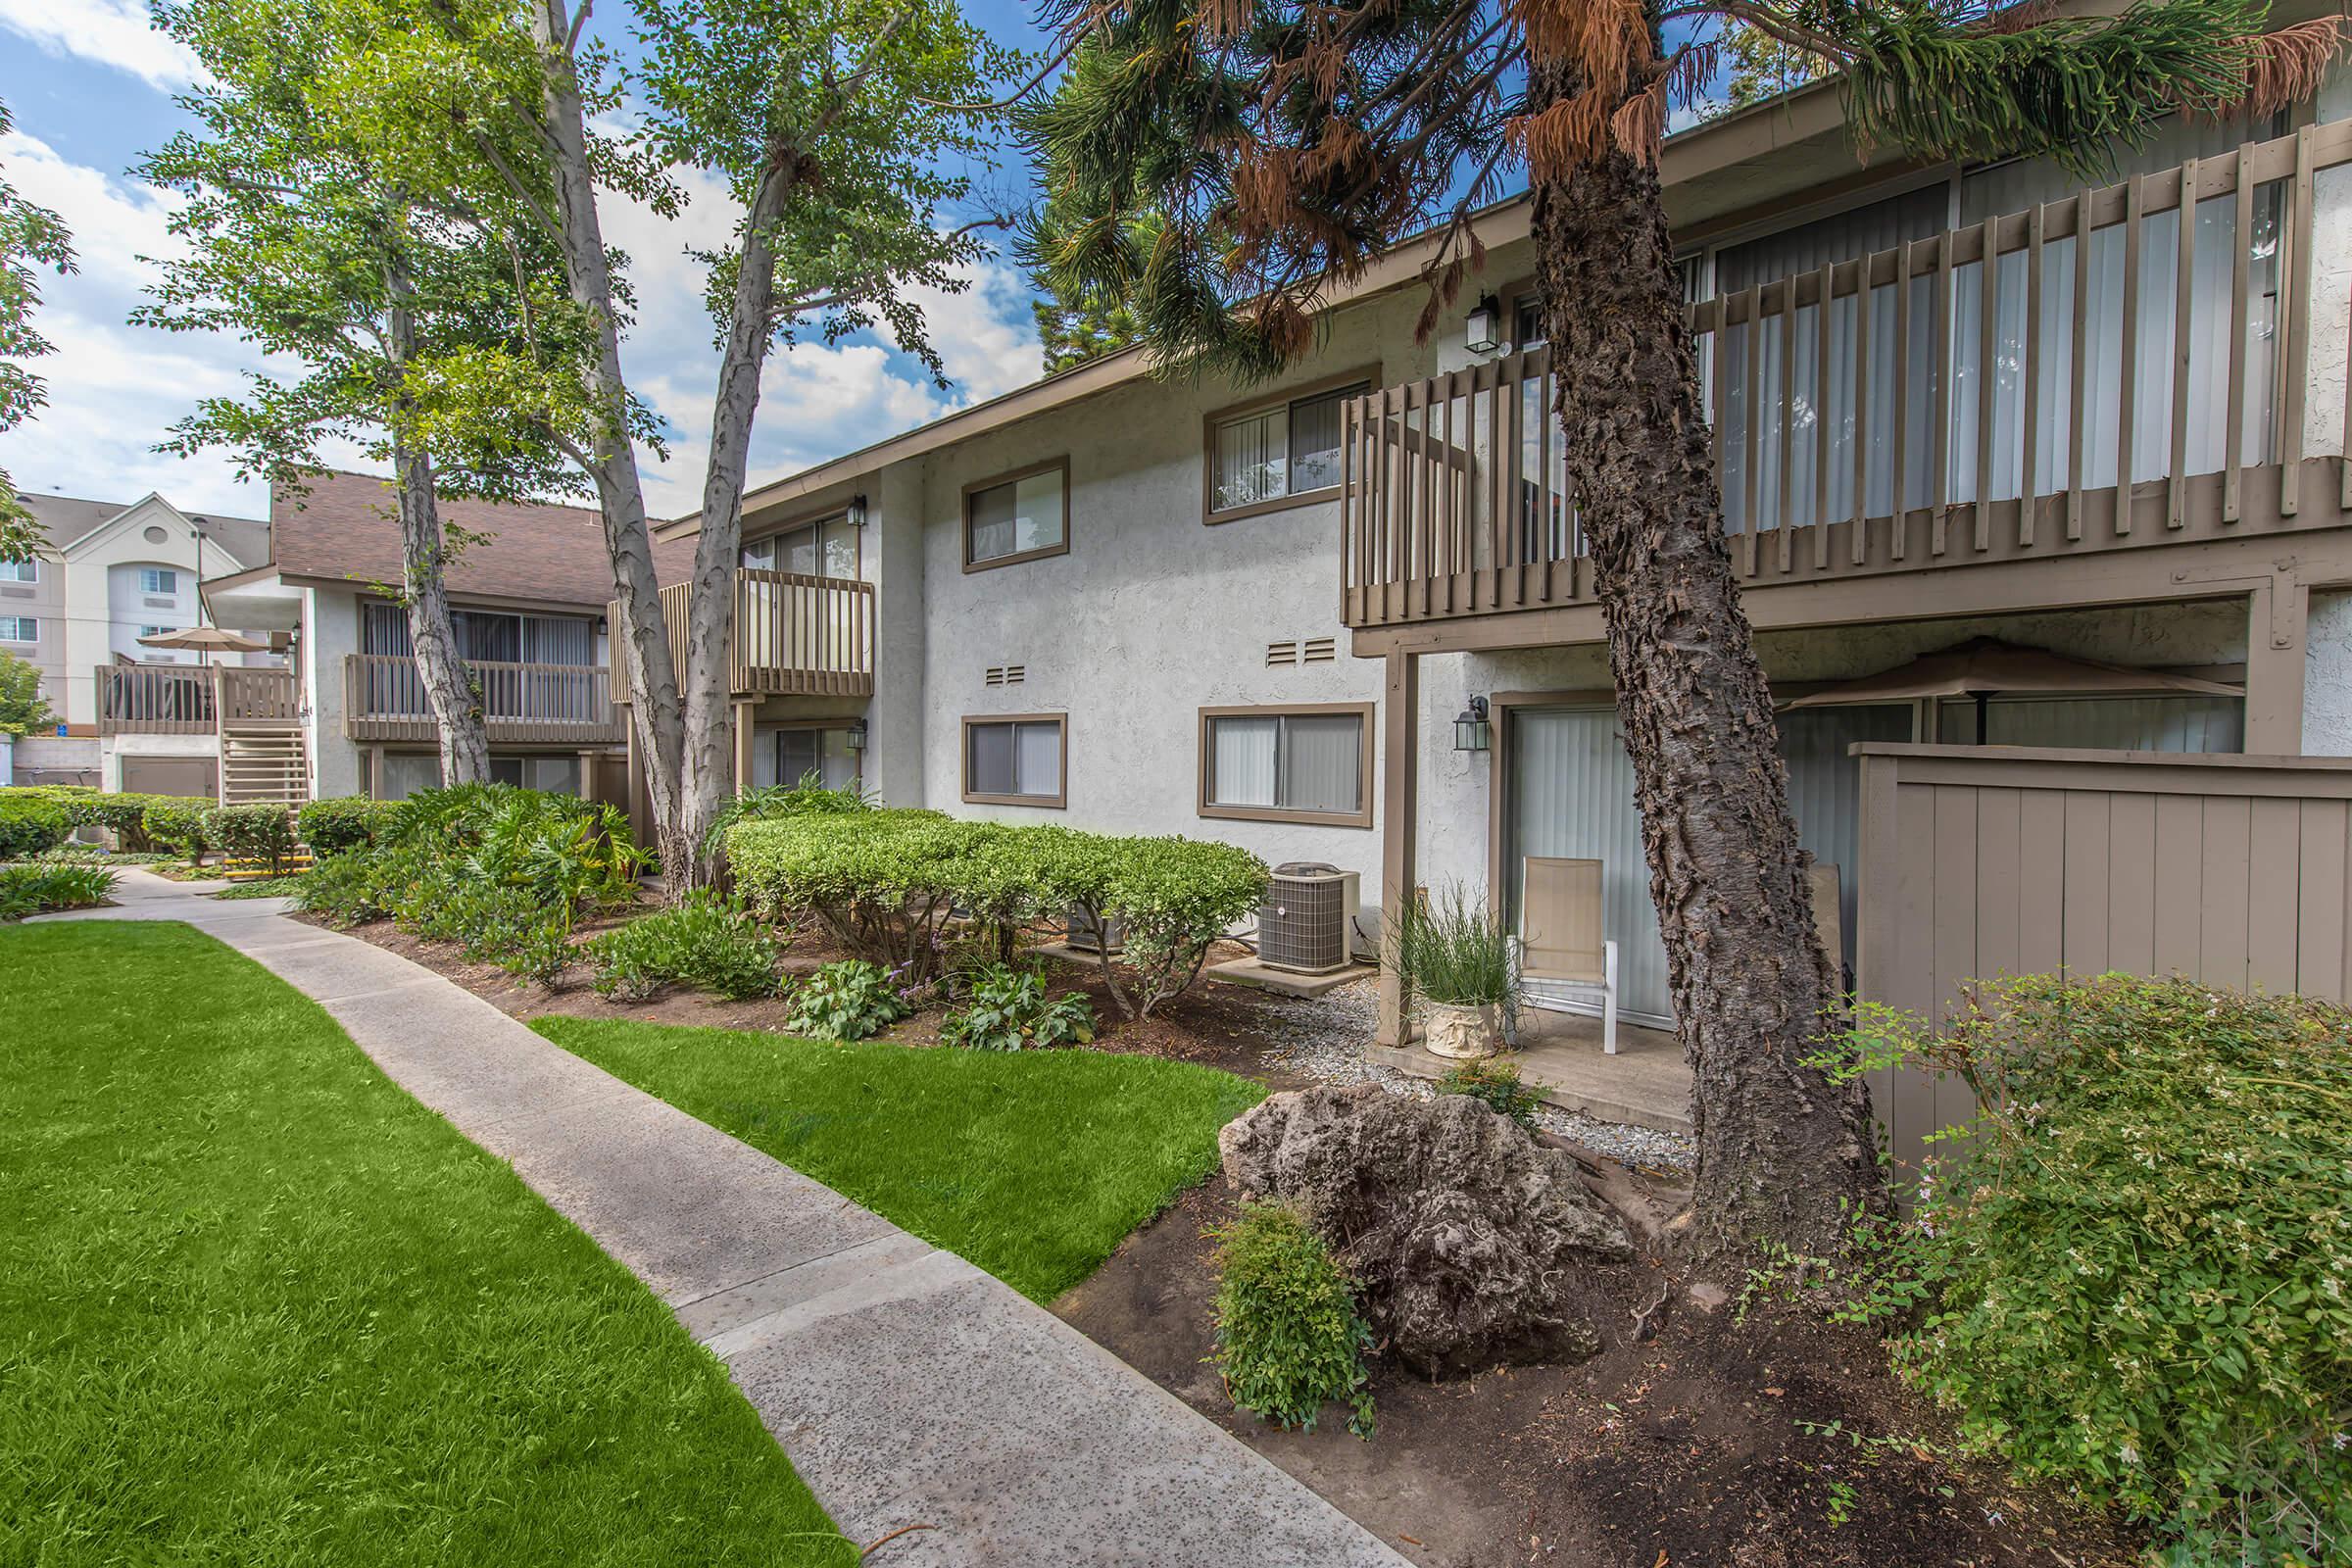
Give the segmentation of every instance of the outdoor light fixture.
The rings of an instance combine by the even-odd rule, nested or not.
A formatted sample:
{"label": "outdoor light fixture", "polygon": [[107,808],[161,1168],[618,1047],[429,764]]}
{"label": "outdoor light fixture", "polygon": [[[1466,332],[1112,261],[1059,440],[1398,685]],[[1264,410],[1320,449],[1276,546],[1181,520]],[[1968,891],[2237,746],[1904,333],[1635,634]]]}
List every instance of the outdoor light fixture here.
{"label": "outdoor light fixture", "polygon": [[846,521],[853,527],[863,527],[867,519],[867,502],[864,494],[858,494],[852,497],[845,510]]}
{"label": "outdoor light fixture", "polygon": [[851,721],[845,732],[845,744],[852,753],[860,753],[865,749],[867,737],[867,723],[862,717]]}
{"label": "outdoor light fixture", "polygon": [[1471,353],[1488,353],[1496,350],[1500,344],[1501,307],[1494,294],[1481,296],[1467,317],[1466,347]]}
{"label": "outdoor light fixture", "polygon": [[1482,696],[1470,696],[1464,710],[1456,717],[1454,749],[1459,752],[1483,753],[1490,750],[1491,734],[1488,700]]}

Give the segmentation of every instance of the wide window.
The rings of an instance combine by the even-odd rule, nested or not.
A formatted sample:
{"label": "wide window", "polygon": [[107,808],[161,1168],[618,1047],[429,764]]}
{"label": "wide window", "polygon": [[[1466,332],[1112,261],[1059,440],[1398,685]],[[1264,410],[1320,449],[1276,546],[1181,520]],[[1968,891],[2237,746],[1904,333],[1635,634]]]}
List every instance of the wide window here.
{"label": "wide window", "polygon": [[175,594],[177,590],[176,572],[172,568],[144,567],[139,569],[139,590],[144,594],[165,595]]}
{"label": "wide window", "polygon": [[796,787],[813,773],[824,788],[846,788],[859,777],[859,753],[851,743],[851,730],[846,726],[799,726],[760,728],[754,741],[754,785]]}
{"label": "wide window", "polygon": [[1064,714],[1023,714],[963,720],[963,799],[967,802],[994,803],[1059,808],[1065,801]]}
{"label": "wide window", "polygon": [[31,560],[13,561],[0,561],[0,582],[37,583],[39,579],[37,563]]}
{"label": "wide window", "polygon": [[1057,460],[1052,464],[982,482],[964,489],[965,570],[974,570],[1063,554],[1068,550],[1067,460]]}
{"label": "wide window", "polygon": [[1292,709],[1210,709],[1201,712],[1200,815],[1206,816],[1370,827],[1370,705],[1320,705]]}
{"label": "wide window", "polygon": [[1268,509],[1277,504],[1315,499],[1341,483],[1341,411],[1343,403],[1367,391],[1369,382],[1354,382],[1235,415],[1212,416],[1209,443],[1208,511],[1212,519],[1248,509]]}
{"label": "wide window", "polygon": [[32,643],[37,641],[37,618],[28,616],[12,616],[0,615],[0,641],[23,643]]}
{"label": "wide window", "polygon": [[807,524],[747,543],[742,552],[743,566],[855,581],[860,577],[860,530],[844,515]]}

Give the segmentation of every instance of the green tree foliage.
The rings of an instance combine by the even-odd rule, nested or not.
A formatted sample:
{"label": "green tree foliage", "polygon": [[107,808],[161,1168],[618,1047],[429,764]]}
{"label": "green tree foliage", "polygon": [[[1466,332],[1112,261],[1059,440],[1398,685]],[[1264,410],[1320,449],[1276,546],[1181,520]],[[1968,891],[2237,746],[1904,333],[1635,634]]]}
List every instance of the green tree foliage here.
{"label": "green tree foliage", "polygon": [[55,713],[40,690],[40,670],[29,661],[0,650],[0,736],[19,737],[49,727],[56,719]]}
{"label": "green tree foliage", "polygon": [[[26,200],[0,173],[0,432],[12,428],[35,413],[46,401],[44,381],[23,362],[52,353],[52,344],[33,327],[31,318],[40,302],[39,272],[45,269],[64,275],[76,270],[70,234],[59,215]],[[23,505],[6,471],[0,468],[0,561],[29,560],[45,543],[32,516]],[[6,135],[13,123],[6,104],[0,101],[0,136]]]}
{"label": "green tree foliage", "polygon": [[[1031,306],[1040,336],[1044,370],[1054,375],[1143,341],[1143,323],[1128,294],[1095,285],[1073,286],[1056,277],[1048,262],[1067,240],[1065,230],[1070,216],[1066,205],[1049,200],[1019,227],[1017,251],[1041,296]],[[1130,221],[1122,242],[1138,256],[1148,255],[1166,228],[1156,213],[1144,213]]]}
{"label": "green tree foliage", "polygon": [[1723,31],[1721,47],[1729,72],[1725,84],[1729,108],[1745,108],[1800,87],[1833,70],[1830,60],[1749,24],[1734,24]]}

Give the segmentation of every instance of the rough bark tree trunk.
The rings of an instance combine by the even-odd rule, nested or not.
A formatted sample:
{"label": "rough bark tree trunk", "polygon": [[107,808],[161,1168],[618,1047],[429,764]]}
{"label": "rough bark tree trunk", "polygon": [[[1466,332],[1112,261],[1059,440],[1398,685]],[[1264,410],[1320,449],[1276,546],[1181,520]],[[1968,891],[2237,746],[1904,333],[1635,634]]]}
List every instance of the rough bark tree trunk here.
{"label": "rough bark tree trunk", "polygon": [[587,148],[583,108],[568,47],[572,19],[566,0],[535,0],[530,12],[534,38],[542,52],[546,83],[543,112],[554,166],[558,220],[569,292],[597,322],[598,348],[589,382],[599,416],[585,464],[598,489],[606,538],[613,569],[619,623],[612,628],[631,693],[630,714],[645,771],[647,796],[665,874],[672,889],[683,887],[698,857],[696,842],[682,827],[683,727],[679,683],[662,612],[641,478],[627,425],[628,394],[620,364],[612,287]]}
{"label": "rough bark tree trunk", "polygon": [[689,605],[684,682],[684,744],[681,829],[697,850],[693,880],[707,882],[714,870],[709,856],[699,853],[732,781],[735,760],[733,697],[728,658],[736,573],[741,550],[741,504],[763,362],[774,336],[775,258],[772,233],[795,182],[799,160],[791,147],[772,146],[745,219],[740,264],[717,385]]}
{"label": "rough bark tree trunk", "polygon": [[388,296],[386,342],[394,381],[393,455],[398,514],[403,544],[403,586],[413,653],[435,723],[444,786],[487,781],[491,775],[483,709],[460,653],[445,584],[445,536],[438,517],[433,470],[428,457],[407,433],[410,397],[404,382],[416,354],[416,331],[411,300],[413,288],[404,264],[396,255],[385,266]]}
{"label": "rough bark tree trunk", "polygon": [[1533,232],[1570,485],[1591,551],[1682,1044],[1693,1075],[1693,1122],[1698,1154],[1691,1245],[1701,1262],[1736,1264],[1765,1240],[1816,1250],[1838,1247],[1860,1211],[1884,1205],[1865,1087],[1838,1088],[1802,1059],[1815,1052],[1838,987],[1814,938],[1811,902],[1769,694],[1735,579],[1695,362],[1656,170],[1620,155],[1534,188]]}

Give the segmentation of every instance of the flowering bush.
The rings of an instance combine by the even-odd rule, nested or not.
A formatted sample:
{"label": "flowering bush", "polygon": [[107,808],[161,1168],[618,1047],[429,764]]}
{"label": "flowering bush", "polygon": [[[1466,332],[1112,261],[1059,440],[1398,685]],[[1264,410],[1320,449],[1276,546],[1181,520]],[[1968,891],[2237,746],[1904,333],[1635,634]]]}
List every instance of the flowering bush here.
{"label": "flowering bush", "polygon": [[1849,1070],[1905,1059],[1958,1076],[1973,1089],[1979,1109],[1954,1152],[1937,1160],[1879,1283],[1882,1306],[1926,1305],[1925,1318],[1895,1343],[1898,1368],[1959,1413],[1962,1439],[2029,1475],[2069,1483],[2168,1535],[2178,1563],[2279,1564],[2352,1560],[2352,1014],[2332,1004],[2111,974],[2085,983],[2038,976],[1979,984],[1965,1013],[1939,1036],[1886,1009],[1864,1008]]}

